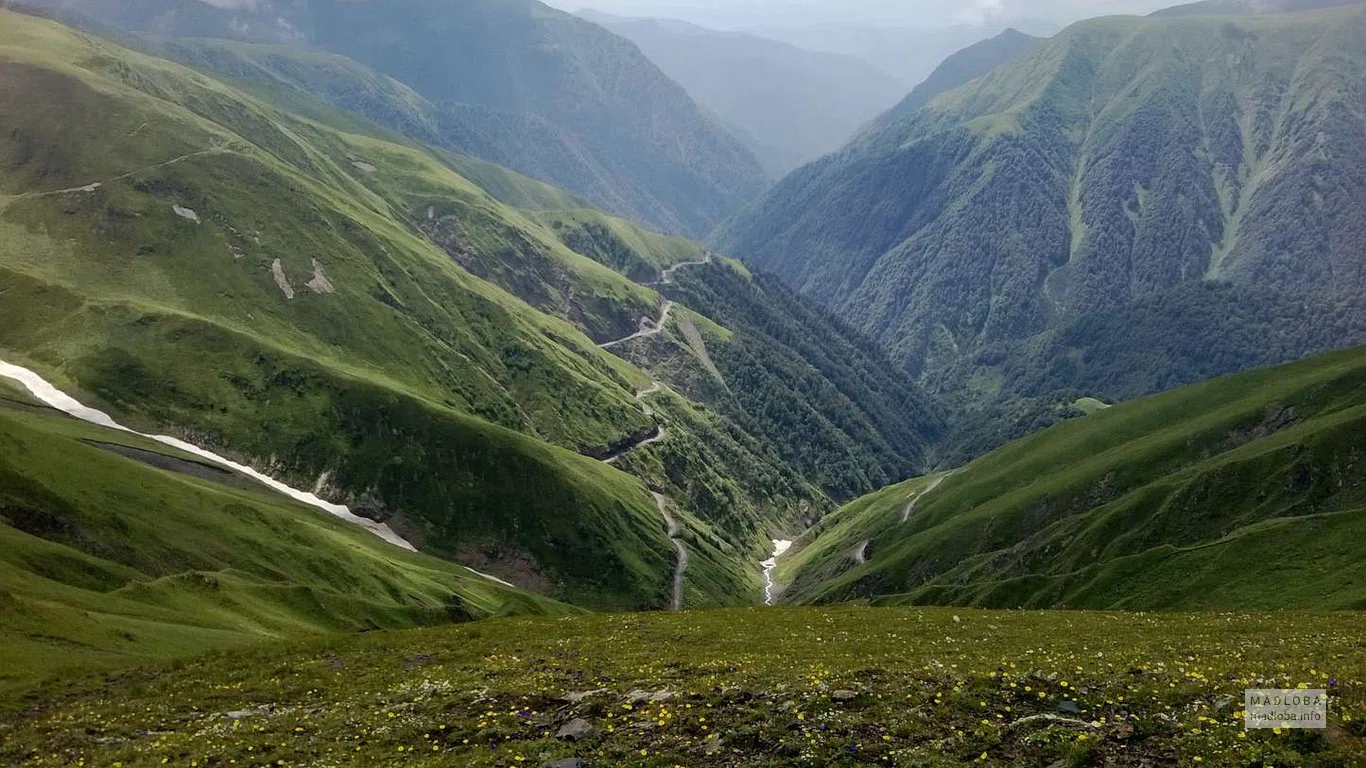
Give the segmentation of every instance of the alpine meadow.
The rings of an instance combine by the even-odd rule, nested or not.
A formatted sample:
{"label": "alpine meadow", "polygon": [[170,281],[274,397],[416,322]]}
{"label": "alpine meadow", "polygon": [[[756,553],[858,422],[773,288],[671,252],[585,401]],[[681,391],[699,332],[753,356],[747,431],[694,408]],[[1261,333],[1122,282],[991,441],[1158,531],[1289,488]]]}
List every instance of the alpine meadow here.
{"label": "alpine meadow", "polygon": [[1366,764],[1366,10],[1350,0],[1215,0],[1165,8],[1160,1],[1005,0],[975,4],[752,0],[228,0],[0,0],[0,766],[636,768],[950,768],[1343,768]]}

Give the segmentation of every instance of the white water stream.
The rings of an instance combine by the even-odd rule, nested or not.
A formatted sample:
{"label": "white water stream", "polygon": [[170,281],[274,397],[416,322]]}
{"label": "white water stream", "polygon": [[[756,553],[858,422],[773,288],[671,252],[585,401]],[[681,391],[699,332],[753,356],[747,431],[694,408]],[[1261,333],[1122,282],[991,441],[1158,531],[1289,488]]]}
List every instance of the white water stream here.
{"label": "white water stream", "polygon": [[[84,405],[55,387],[36,373],[26,368],[0,361],[0,376],[19,382],[36,398],[53,408],[86,422],[144,437],[194,455],[247,476],[284,495],[364,529],[387,542],[410,551],[417,551],[415,547],[397,534],[386,524],[356,515],[345,505],[330,503],[312,493],[293,488],[253,469],[173,437],[142,434],[116,423],[109,415]],[[471,572],[486,579],[511,587],[508,582],[466,567]]]}
{"label": "white water stream", "polygon": [[792,541],[774,539],[772,542],[774,546],[774,552],[771,558],[761,563],[765,582],[765,605],[773,606],[775,598],[775,586],[773,575],[776,568],[778,559],[793,545]]}

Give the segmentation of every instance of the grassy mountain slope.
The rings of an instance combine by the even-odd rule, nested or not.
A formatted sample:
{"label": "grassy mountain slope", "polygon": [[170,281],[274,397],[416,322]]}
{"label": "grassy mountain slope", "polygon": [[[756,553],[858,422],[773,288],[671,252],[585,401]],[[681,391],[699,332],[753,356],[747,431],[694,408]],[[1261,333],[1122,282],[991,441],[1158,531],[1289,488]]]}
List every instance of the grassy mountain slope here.
{"label": "grassy mountain slope", "polygon": [[[1360,614],[1133,614],[912,609],[809,608],[672,614],[584,615],[550,621],[509,619],[445,628],[392,632],[217,654],[184,665],[64,681],[47,689],[38,706],[6,717],[0,760],[37,766],[112,765],[271,763],[498,766],[580,760],[588,766],[792,766],[913,765],[917,766],[1194,765],[1233,768],[1276,765],[1327,768],[1354,764],[1364,745],[1363,658],[1358,645],[1366,624]],[[1331,690],[1327,730],[1243,731],[1242,691],[1269,683]],[[593,730],[576,741],[554,738],[560,727],[581,717]]]}
{"label": "grassy mountain slope", "polygon": [[252,481],[130,434],[78,423],[0,384],[0,571],[0,649],[0,691],[7,692],[55,671],[194,654],[208,649],[305,634],[424,625],[515,612],[565,612],[568,607],[497,584],[454,564],[394,547],[356,527],[272,493]]}
{"label": "grassy mountain slope", "polygon": [[781,575],[792,582],[785,599],[801,602],[872,598],[878,601],[1038,607],[1056,606],[1119,609],[1194,608],[1357,608],[1366,603],[1360,547],[1366,519],[1366,470],[1359,443],[1366,421],[1366,351],[1356,349],[1203,383],[1100,410],[1003,447],[945,477],[911,481],[850,504],[798,543],[806,549],[781,565]]}
{"label": "grassy mountain slope", "polygon": [[[660,72],[634,45],[588,22],[529,0],[347,2],[343,0],[276,0],[221,10],[194,0],[83,1],[47,0],[41,4],[161,38],[220,38],[268,45],[235,49],[214,43],[198,52],[204,61],[233,73],[303,83],[326,99],[421,140],[464,152],[550,182],[589,199],[598,206],[665,229],[700,234],[760,191],[765,177],[754,155],[699,110],[683,89]],[[370,69],[364,87],[356,88],[352,73],[339,80],[338,72],[350,64],[300,48],[301,42],[314,50],[338,54]]]}
{"label": "grassy mountain slope", "polygon": [[[728,227],[721,246],[816,296],[877,340],[932,389],[973,405],[1029,397],[1049,405],[1089,394],[1112,400],[1153,391],[1132,372],[1147,370],[1165,385],[1287,360],[1366,339],[1366,263],[1360,255],[1366,182],[1356,150],[1366,139],[1366,13],[1356,7],[1299,14],[1165,19],[1109,18],[1079,23],[1023,58],[953,92],[833,156],[795,173]],[[1125,371],[1114,348],[1133,359],[1156,346],[1173,353]]]}
{"label": "grassy mountain slope", "polygon": [[[591,305],[650,303],[650,294],[576,254],[418,151],[292,118],[215,81],[30,18],[7,14],[3,33],[7,75],[0,104],[13,133],[4,144],[3,276],[6,298],[0,343],[13,360],[42,370],[63,387],[126,417],[133,425],[170,427],[308,488],[319,482],[329,494],[397,526],[427,550],[477,563],[496,555],[507,569],[529,568],[524,582],[592,603],[649,604],[666,594],[672,554],[652,499],[636,481],[575,453],[582,446],[607,445],[647,423],[632,395],[641,375],[600,351],[578,328],[544,314],[463,270],[408,223],[434,204],[460,212],[465,233],[480,249],[545,248],[552,259],[595,271],[577,287],[604,291]],[[70,114],[99,115],[98,120],[69,120]]]}
{"label": "grassy mountain slope", "polygon": [[852,56],[811,51],[746,33],[717,31],[670,19],[626,18],[586,11],[581,15],[634,42],[665,74],[683,86],[700,105],[713,111],[725,124],[736,127],[738,135],[751,137],[757,145],[755,150],[771,176],[778,178],[796,167],[838,148],[868,121],[904,95],[905,85],[895,78]]}
{"label": "grassy mountain slope", "polygon": [[[770,534],[849,496],[918,472],[937,417],[904,376],[861,377],[861,368],[892,369],[860,350],[821,364],[800,387],[774,388],[773,396],[790,413],[824,408],[826,391],[857,381],[839,405],[853,412],[849,437],[795,441],[681,386],[694,399],[664,398],[657,413],[642,395],[656,376],[597,344],[628,335],[664,310],[664,275],[679,282],[705,258],[694,244],[593,211],[562,191],[481,161],[406,144],[372,123],[283,86],[245,90],[32,18],[12,15],[0,50],[9,72],[0,107],[15,132],[0,148],[6,168],[0,214],[4,302],[0,352],[136,426],[178,433],[387,522],[427,551],[479,567],[524,586],[586,605],[640,607],[666,604],[676,555],[651,491],[664,492],[696,549],[684,579],[689,606],[749,602],[759,594],[757,565]],[[725,361],[726,341],[753,336],[752,318],[720,304],[714,320],[679,306],[665,329],[678,343],[681,381],[699,371],[707,343]],[[816,469],[826,463],[860,463],[865,440],[881,451],[879,468],[838,488]],[[779,314],[794,336],[823,333],[825,319],[788,298]],[[595,460],[644,441],[668,418],[668,434],[617,465],[638,473],[635,479]],[[915,402],[924,414],[887,406]]]}

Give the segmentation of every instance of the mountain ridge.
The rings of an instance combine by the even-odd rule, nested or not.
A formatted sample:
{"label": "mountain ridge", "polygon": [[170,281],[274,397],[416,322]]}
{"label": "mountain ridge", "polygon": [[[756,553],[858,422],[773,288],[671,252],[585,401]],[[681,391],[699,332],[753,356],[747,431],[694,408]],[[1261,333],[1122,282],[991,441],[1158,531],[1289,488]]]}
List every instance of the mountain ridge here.
{"label": "mountain ridge", "polygon": [[738,134],[749,138],[770,174],[777,179],[791,169],[839,147],[872,118],[892,104],[905,91],[902,82],[854,56],[809,50],[744,32],[720,32],[673,19],[618,17],[596,12],[582,12],[578,14],[634,42],[657,65]]}
{"label": "mountain ridge", "polygon": [[[399,81],[430,103],[401,105],[424,112],[434,136],[413,136],[498,163],[569,189],[606,208],[666,230],[700,234],[759,191],[766,179],[752,154],[698,109],[682,87],[667,78],[632,44],[588,22],[530,0],[486,0],[465,4],[412,0],[377,5],[326,0],[269,0],[247,8],[221,9],[192,0],[91,0],[35,0],[36,5],[83,17],[159,39],[216,38],[279,46],[281,52],[304,58],[310,48],[342,55]],[[390,115],[387,108],[368,115],[383,124]],[[404,122],[390,125],[401,131],[411,126]]]}
{"label": "mountain ridge", "polygon": [[[1153,391],[1105,384],[1119,373],[1100,351],[1133,342],[1127,331],[1105,321],[1106,316],[1167,314],[1176,358],[1147,357],[1145,368],[1168,386],[1191,382],[1202,361],[1219,360],[1214,375],[1274,363],[1366,340],[1365,263],[1353,248],[1365,224],[1349,201],[1366,194],[1351,151],[1366,131],[1359,95],[1366,67],[1366,18],[1357,6],[1295,14],[1239,17],[1113,18],[1081,22],[1018,60],[955,90],[825,159],[797,171],[725,226],[715,245],[777,274],[876,339],[924,385],[966,407],[1034,411],[1090,394],[1111,400]],[[1229,334],[1201,332],[1210,296]],[[1197,336],[1220,345],[1214,351],[1180,343]],[[1252,340],[1269,333],[1272,348]],[[1228,55],[1210,57],[1213,44]]]}

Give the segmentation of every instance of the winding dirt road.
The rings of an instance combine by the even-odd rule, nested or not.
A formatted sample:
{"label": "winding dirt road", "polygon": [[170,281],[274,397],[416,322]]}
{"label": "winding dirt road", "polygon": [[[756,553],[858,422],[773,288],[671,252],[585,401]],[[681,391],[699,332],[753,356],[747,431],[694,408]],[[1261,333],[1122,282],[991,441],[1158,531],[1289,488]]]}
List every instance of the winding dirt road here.
{"label": "winding dirt road", "polygon": [[[631,341],[656,335],[663,331],[676,304],[670,300],[666,300],[663,304],[660,317],[657,321],[652,318],[642,318],[639,322],[639,330],[627,337],[597,345],[603,349],[609,349]],[[685,267],[706,265],[712,262],[712,254],[708,252],[701,261],[681,262],[670,267],[661,272],[661,278],[654,282],[642,284],[648,286],[655,286],[672,284],[676,270]]]}
{"label": "winding dirt road", "polygon": [[704,252],[704,257],[701,261],[681,262],[674,265],[662,271],[660,279],[650,283],[646,283],[643,285],[651,286],[672,284],[675,272],[682,267],[705,265],[711,263],[713,256],[710,252]]}
{"label": "winding dirt road", "polygon": [[900,521],[903,525],[908,521],[918,502],[923,497],[933,491],[946,479],[954,473],[948,472],[932,480],[927,486],[913,497],[905,506],[902,510]]}
{"label": "winding dirt road", "polygon": [[[682,609],[683,601],[684,575],[689,561],[689,554],[680,537],[681,528],[669,510],[667,498],[657,492],[652,492],[656,505],[665,521],[667,533],[676,550],[677,558],[673,579],[671,610],[677,611]],[[676,304],[670,300],[665,300],[658,320],[643,317],[639,323],[640,329],[627,337],[597,345],[602,349],[608,350],[634,340],[659,335],[665,328]],[[628,453],[662,441],[667,438],[667,431],[663,425],[658,425],[653,435],[621,450],[603,461],[607,464],[613,464]],[[677,270],[684,267],[705,265],[712,261],[712,254],[708,252],[701,261],[681,262],[662,271],[659,280],[645,285],[664,285],[672,283]],[[645,415],[653,417],[655,412],[645,399],[662,391],[665,386],[657,380],[652,380],[649,388],[636,393],[635,397]]]}
{"label": "winding dirt road", "polygon": [[631,341],[656,335],[663,332],[675,303],[667,299],[663,306],[660,319],[656,321],[650,318],[642,318],[640,322],[640,330],[626,337],[597,345],[602,349],[609,349]]}
{"label": "winding dirt road", "polygon": [[651,492],[659,510],[665,521],[668,535],[676,550],[677,558],[674,572],[671,605],[671,610],[678,611],[682,609],[683,599],[684,576],[689,560],[689,554],[680,537],[681,529],[676,520],[668,510],[668,500],[661,493]]}

